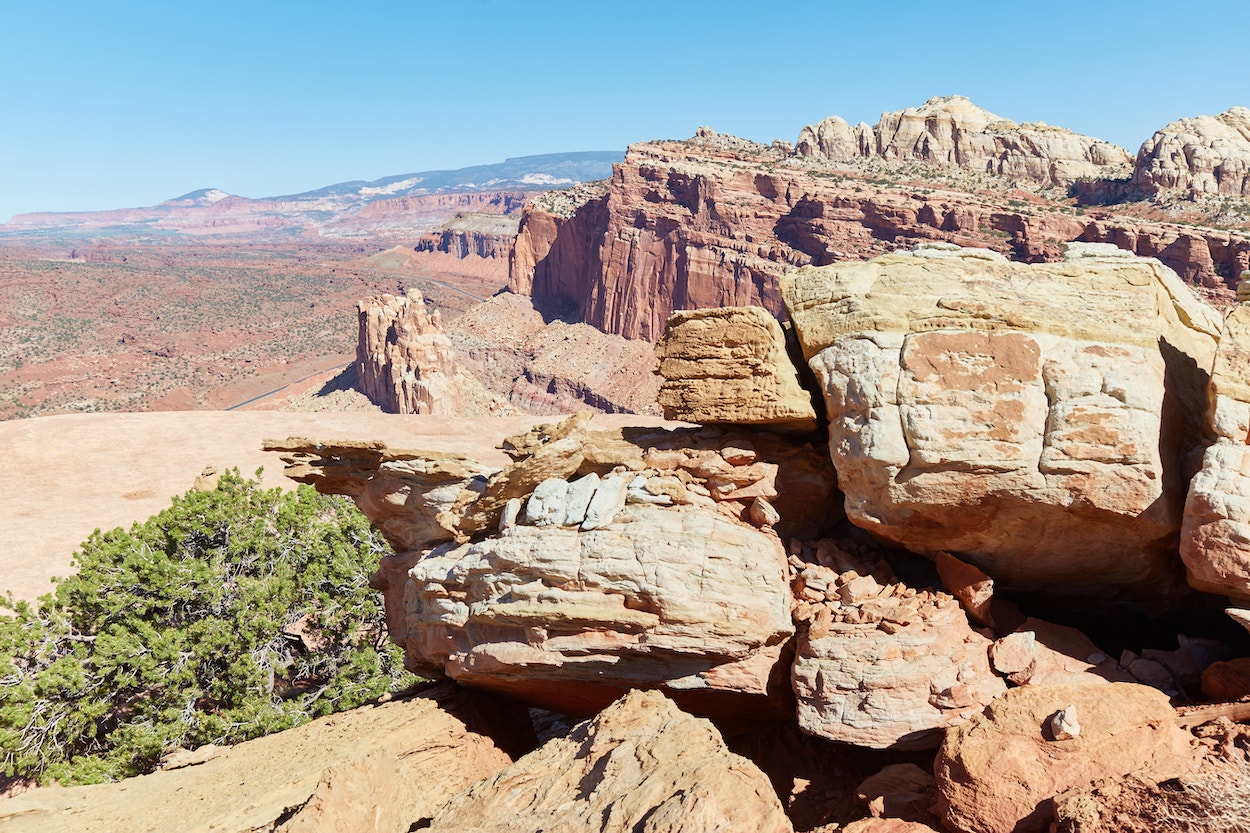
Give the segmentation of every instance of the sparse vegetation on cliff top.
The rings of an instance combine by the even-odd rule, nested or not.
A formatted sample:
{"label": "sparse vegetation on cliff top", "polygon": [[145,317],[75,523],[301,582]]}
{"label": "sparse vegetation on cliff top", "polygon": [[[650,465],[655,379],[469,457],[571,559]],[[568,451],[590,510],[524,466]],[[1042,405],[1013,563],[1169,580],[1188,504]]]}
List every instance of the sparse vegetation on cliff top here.
{"label": "sparse vegetation on cliff top", "polygon": [[312,718],[353,707],[415,681],[402,668],[402,653],[387,640],[378,598],[366,582],[387,548],[365,518],[347,501],[318,494],[308,486],[292,492],[264,488],[233,470],[222,475],[215,489],[189,492],[141,525],[92,534],[76,555],[79,570],[33,607],[24,602],[9,606],[14,615],[0,618],[0,763],[6,775],[66,784],[108,781],[150,771],[174,748],[236,742],[296,726]]}

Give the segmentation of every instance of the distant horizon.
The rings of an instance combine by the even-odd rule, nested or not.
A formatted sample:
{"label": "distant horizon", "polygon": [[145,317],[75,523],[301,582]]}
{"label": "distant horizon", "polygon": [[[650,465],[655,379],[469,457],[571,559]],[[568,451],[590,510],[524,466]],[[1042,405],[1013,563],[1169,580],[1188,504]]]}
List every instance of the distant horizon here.
{"label": "distant horizon", "polygon": [[[859,5],[799,0],[773,11],[731,2],[636,0],[626,8],[601,8],[567,0],[478,0],[461,4],[380,2],[349,10],[324,0],[174,5],[138,0],[107,7],[81,0],[52,5],[27,4],[7,11],[0,72],[7,80],[4,130],[0,132],[0,223],[17,214],[145,207],[207,187],[242,196],[298,194],[342,182],[371,181],[412,171],[452,170],[567,149],[623,150],[634,142],[690,137],[700,125],[758,142],[793,141],[803,127],[833,115],[875,124],[881,113],[918,106],[935,95],[964,95],[986,110],[1017,122],[1043,122],[1118,144],[1133,154],[1155,131],[1176,120],[1250,105],[1240,51],[1217,44],[1190,50],[1169,25],[1178,7],[1148,0],[1126,9],[1058,0],[1042,16],[1023,7],[973,0],[952,9],[902,1],[885,17]],[[1195,0],[1183,13],[1219,32],[1243,31],[1250,22],[1250,6],[1229,0]]]}

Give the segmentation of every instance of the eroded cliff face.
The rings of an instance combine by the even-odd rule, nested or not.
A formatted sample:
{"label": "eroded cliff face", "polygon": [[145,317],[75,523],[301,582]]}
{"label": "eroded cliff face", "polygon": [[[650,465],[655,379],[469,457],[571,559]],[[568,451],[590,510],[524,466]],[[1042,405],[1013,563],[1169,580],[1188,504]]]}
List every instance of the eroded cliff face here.
{"label": "eroded cliff face", "polygon": [[[575,305],[579,321],[627,338],[657,341],[673,310],[758,305],[785,320],[778,285],[781,274],[794,267],[871,257],[931,240],[989,249],[1023,262],[1058,261],[1063,242],[1110,242],[1139,255],[1157,257],[1189,282],[1226,291],[1250,262],[1250,236],[1242,231],[1209,228],[1117,213],[1115,207],[1079,208],[1061,191],[1036,184],[1014,188],[1008,176],[946,164],[934,137],[922,140],[913,116],[899,117],[881,151],[849,163],[836,162],[843,146],[849,156],[864,136],[826,141],[827,155],[802,156],[802,148],[821,141],[818,129],[793,155],[786,147],[762,145],[704,130],[688,141],[656,141],[631,146],[602,196],[591,199],[568,217],[527,207],[509,265],[512,291]],[[1032,151],[1018,154],[1022,183],[1030,165],[1073,171],[1082,169],[1056,160],[1079,157],[1098,171],[1130,174],[1119,158],[1093,140],[1034,125],[1039,136],[1060,136],[1053,150],[1024,130],[1008,129],[991,120],[980,133]],[[963,131],[938,120],[933,134],[969,142]],[[929,148],[907,157],[901,149],[906,146]],[[1084,149],[1061,150],[1072,141]]]}
{"label": "eroded cliff face", "polygon": [[1133,181],[1149,193],[1172,190],[1197,195],[1250,196],[1250,108],[1235,107],[1218,115],[1180,119],[1165,126],[1144,143],[1138,152]]}

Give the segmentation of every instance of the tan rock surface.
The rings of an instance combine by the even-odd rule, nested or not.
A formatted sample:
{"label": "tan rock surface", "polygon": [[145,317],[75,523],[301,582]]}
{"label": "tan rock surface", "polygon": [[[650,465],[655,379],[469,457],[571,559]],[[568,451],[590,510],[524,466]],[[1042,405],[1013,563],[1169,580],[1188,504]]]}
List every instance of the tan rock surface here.
{"label": "tan rock surface", "polygon": [[987,173],[1030,180],[1046,185],[1067,184],[1081,178],[1101,178],[1127,175],[1133,159],[1125,149],[1105,141],[1041,123],[1020,124],[985,111],[962,96],[933,97],[920,106],[883,114],[875,128],[862,124],[852,127],[837,116],[803,129],[796,144],[797,155],[842,161],[875,156],[891,159],[913,159],[935,164],[951,165]]}
{"label": "tan rock surface", "polygon": [[35,790],[0,803],[0,827],[9,833],[45,833],[74,830],[84,833],[250,832],[305,833],[334,830],[403,833],[421,819],[428,819],[459,790],[510,765],[512,760],[489,736],[511,736],[524,715],[486,696],[444,685],[411,698],[328,716],[306,725],[227,748],[204,762],[110,784]]}
{"label": "tan rock surface", "polygon": [[809,393],[802,388],[795,368],[786,351],[785,336],[774,315],[759,307],[729,307],[673,313],[656,348],[660,374],[664,380],[659,393],[659,402],[667,418],[699,423],[722,423],[765,426],[774,430],[808,432],[816,428],[816,416]]}
{"label": "tan rock surface", "polygon": [[1134,173],[1134,182],[1149,191],[1177,189],[1194,194],[1214,194],[1232,196],[1250,196],[1250,108],[1234,107],[1215,116],[1206,115],[1173,121],[1155,133],[1138,151]]}
{"label": "tan rock surface", "polygon": [[[283,476],[278,456],[261,451],[262,439],[290,435],[374,438],[399,448],[418,447],[438,452],[461,452],[494,467],[503,467],[508,458],[496,448],[502,439],[545,420],[541,417],[465,418],[350,413],[296,413],[235,411],[68,415],[0,422],[0,453],[12,474],[27,486],[0,490],[0,517],[4,518],[0,544],[0,592],[11,589],[18,598],[32,599],[51,590],[50,576],[70,574],[72,551],[96,528],[110,529],[143,520],[169,505],[170,498],[189,490],[206,465],[221,469],[236,466],[247,476],[264,466],[263,485],[293,488],[294,482]],[[656,425],[660,419],[637,416],[599,416],[602,426]]]}
{"label": "tan rock surface", "polygon": [[662,687],[706,703],[699,708],[714,711],[725,696],[759,700],[761,712],[778,696],[771,682],[783,642],[792,633],[784,553],[778,539],[730,520],[712,508],[631,505],[605,527],[587,532],[568,527],[518,525],[477,543],[436,548],[412,565],[405,593],[408,664],[415,669],[432,668],[465,683],[500,691],[558,711],[585,713],[601,708],[629,688]]}
{"label": "tan rock surface", "polygon": [[1118,668],[1115,660],[1101,651],[1079,630],[1030,617],[1012,633],[994,642],[990,649],[990,660],[994,669],[1016,685],[1097,685],[1112,682],[1133,682],[1133,677]]}
{"label": "tan rock surface", "polygon": [[697,833],[743,831],[763,833],[789,833],[793,830],[767,778],[751,762],[728,751],[717,731],[706,721],[686,715],[660,693],[633,691],[595,717],[577,726],[567,737],[555,739],[501,772],[455,796],[435,817],[429,829],[434,833],[509,832],[580,833],[591,830],[607,833]]}
{"label": "tan rock surface", "polygon": [[1216,440],[1205,452],[1201,468],[1191,482],[1181,532],[1180,552],[1186,566],[1190,585],[1204,591],[1228,596],[1242,603],[1250,602],[1250,304],[1238,304],[1225,319],[1207,394],[1206,428]]}
{"label": "tan rock surface", "polygon": [[943,728],[968,719],[1005,690],[1005,683],[991,671],[987,653],[991,640],[970,628],[958,601],[944,593],[913,589],[898,581],[885,562],[870,566],[828,540],[802,546],[789,559],[794,619],[802,624],[791,674],[800,729],[819,737],[868,747],[908,750],[932,748],[940,742]]}
{"label": "tan rock surface", "polygon": [[1190,403],[1201,400],[1220,327],[1219,317],[1159,262],[1139,259],[1110,246],[1074,245],[1063,264],[1013,264],[991,252],[934,245],[865,262],[795,270],[782,283],[804,353],[823,386],[830,426],[830,448],[852,522],[919,553],[950,552],[982,569],[1003,589],[1122,596],[1159,604],[1176,571],[1174,537],[1179,530],[1188,456],[1202,446],[1198,415]]}
{"label": "tan rock surface", "polygon": [[[1040,833],[1047,830],[1053,815],[1052,798],[1060,793],[1106,778],[1120,778],[1133,774],[1156,782],[1183,774],[1197,762],[1187,733],[1177,727],[1167,697],[1152,688],[1119,682],[1110,686],[1024,686],[1007,692],[970,721],[949,731],[934,762],[945,822],[950,829],[964,833]],[[1056,741],[1046,728],[1054,715],[1071,704],[1078,710],[1082,729],[1077,737]]]}

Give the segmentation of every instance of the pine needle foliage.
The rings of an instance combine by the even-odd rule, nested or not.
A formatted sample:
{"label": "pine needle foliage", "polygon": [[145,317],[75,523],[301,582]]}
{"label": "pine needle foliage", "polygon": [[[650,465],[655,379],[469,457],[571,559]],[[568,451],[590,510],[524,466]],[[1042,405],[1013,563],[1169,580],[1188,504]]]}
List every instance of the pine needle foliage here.
{"label": "pine needle foliage", "polygon": [[78,571],[33,605],[0,601],[8,615],[0,614],[0,768],[6,775],[71,785],[113,780],[154,770],[161,756],[176,748],[237,742],[299,725],[313,718],[352,707],[414,682],[402,667],[402,652],[387,640],[379,598],[366,584],[387,546],[350,501],[318,494],[306,485],[293,492],[264,488],[234,470],[224,473],[213,491],[191,491],[142,524],[92,534],[75,555]]}

